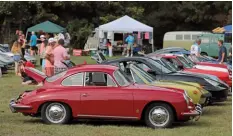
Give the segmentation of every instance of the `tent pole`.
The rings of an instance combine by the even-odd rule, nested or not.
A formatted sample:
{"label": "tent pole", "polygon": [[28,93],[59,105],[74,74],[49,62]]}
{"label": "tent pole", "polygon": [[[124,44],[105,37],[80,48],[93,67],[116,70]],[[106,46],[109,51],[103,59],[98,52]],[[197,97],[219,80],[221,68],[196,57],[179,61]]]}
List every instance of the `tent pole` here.
{"label": "tent pole", "polygon": [[28,30],[27,30],[25,39],[27,40],[28,32]]}
{"label": "tent pole", "polygon": [[152,34],[152,40],[151,38],[152,42],[152,52],[154,52],[154,44],[153,35],[153,31]]}

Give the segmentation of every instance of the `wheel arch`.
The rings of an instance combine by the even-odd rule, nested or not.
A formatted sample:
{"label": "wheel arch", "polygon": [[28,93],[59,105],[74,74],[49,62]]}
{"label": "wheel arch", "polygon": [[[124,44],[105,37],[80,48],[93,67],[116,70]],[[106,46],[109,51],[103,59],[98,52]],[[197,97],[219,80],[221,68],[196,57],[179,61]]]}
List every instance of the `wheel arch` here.
{"label": "wheel arch", "polygon": [[68,106],[71,112],[72,117],[73,116],[73,112],[71,106],[67,103],[59,101],[46,101],[41,104],[40,105],[38,109],[37,110],[37,115],[39,112],[40,114],[43,106],[43,105],[51,103],[59,103],[64,104]]}
{"label": "wheel arch", "polygon": [[144,120],[145,114],[148,107],[152,104],[157,103],[161,103],[169,105],[172,109],[172,110],[175,115],[174,116],[176,121],[177,119],[177,113],[174,107],[171,103],[164,101],[158,100],[160,101],[152,101],[146,104],[147,105],[143,108],[140,119],[143,120]]}

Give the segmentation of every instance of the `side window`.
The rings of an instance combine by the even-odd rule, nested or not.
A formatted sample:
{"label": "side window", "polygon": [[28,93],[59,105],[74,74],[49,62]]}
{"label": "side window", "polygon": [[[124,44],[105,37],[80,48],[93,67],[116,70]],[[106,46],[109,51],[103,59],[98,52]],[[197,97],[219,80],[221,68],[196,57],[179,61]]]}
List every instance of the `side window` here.
{"label": "side window", "polygon": [[146,71],[147,71],[151,70],[148,66],[142,63],[138,62],[137,65],[137,66]]}
{"label": "side window", "polygon": [[187,34],[184,35],[184,40],[191,40],[191,35]]}
{"label": "side window", "polygon": [[216,37],[212,37],[211,39],[211,43],[213,43],[217,44],[218,43],[218,39]]}
{"label": "side window", "polygon": [[63,80],[62,83],[63,86],[83,86],[83,73],[78,73],[73,75],[72,75]]}
{"label": "side window", "polygon": [[178,68],[178,64],[179,65],[177,61],[173,59],[166,59],[176,67],[174,68]]}
{"label": "side window", "polygon": [[116,87],[116,85],[111,76],[105,73],[101,72],[86,72],[85,77],[85,86],[105,86],[112,87]]}
{"label": "side window", "polygon": [[183,40],[183,35],[178,35],[180,34],[176,35],[176,40]]}
{"label": "side window", "polygon": [[192,40],[196,40],[198,37],[198,35],[192,35]]}
{"label": "side window", "polygon": [[209,43],[210,41],[209,37],[202,37],[201,39],[201,43]]}

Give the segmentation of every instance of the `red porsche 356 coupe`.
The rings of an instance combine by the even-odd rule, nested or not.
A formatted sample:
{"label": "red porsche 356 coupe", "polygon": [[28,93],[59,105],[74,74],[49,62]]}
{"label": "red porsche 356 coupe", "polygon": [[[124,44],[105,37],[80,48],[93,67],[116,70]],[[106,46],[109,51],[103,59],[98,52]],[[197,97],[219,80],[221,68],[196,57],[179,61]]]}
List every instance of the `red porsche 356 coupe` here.
{"label": "red porsche 356 coupe", "polygon": [[195,107],[191,100],[188,96],[185,91],[179,90],[161,88],[147,85],[142,85],[131,83],[117,67],[108,65],[80,65],[58,74],[51,77],[47,77],[41,72],[32,68],[25,68],[27,74],[38,82],[43,82],[43,86],[41,88],[31,91],[26,91],[20,95],[17,99],[12,99],[10,103],[10,108],[13,113],[19,112],[25,115],[40,117],[45,123],[54,124],[61,124],[68,123],[73,118],[88,118],[115,119],[144,120],[147,125],[152,128],[164,128],[172,126],[172,123],[176,121],[186,121],[192,119],[198,120],[202,111],[200,105]]}

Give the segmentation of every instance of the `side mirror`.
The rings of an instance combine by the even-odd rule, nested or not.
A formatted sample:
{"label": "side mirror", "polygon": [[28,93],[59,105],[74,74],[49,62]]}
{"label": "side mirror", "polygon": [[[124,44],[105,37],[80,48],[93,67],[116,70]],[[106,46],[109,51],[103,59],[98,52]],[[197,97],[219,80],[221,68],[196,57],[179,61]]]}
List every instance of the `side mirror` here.
{"label": "side mirror", "polygon": [[149,74],[156,75],[156,71],[150,69],[150,70],[147,71]]}
{"label": "side mirror", "polygon": [[178,69],[182,70],[183,68],[184,70],[184,66],[182,65],[178,65]]}

